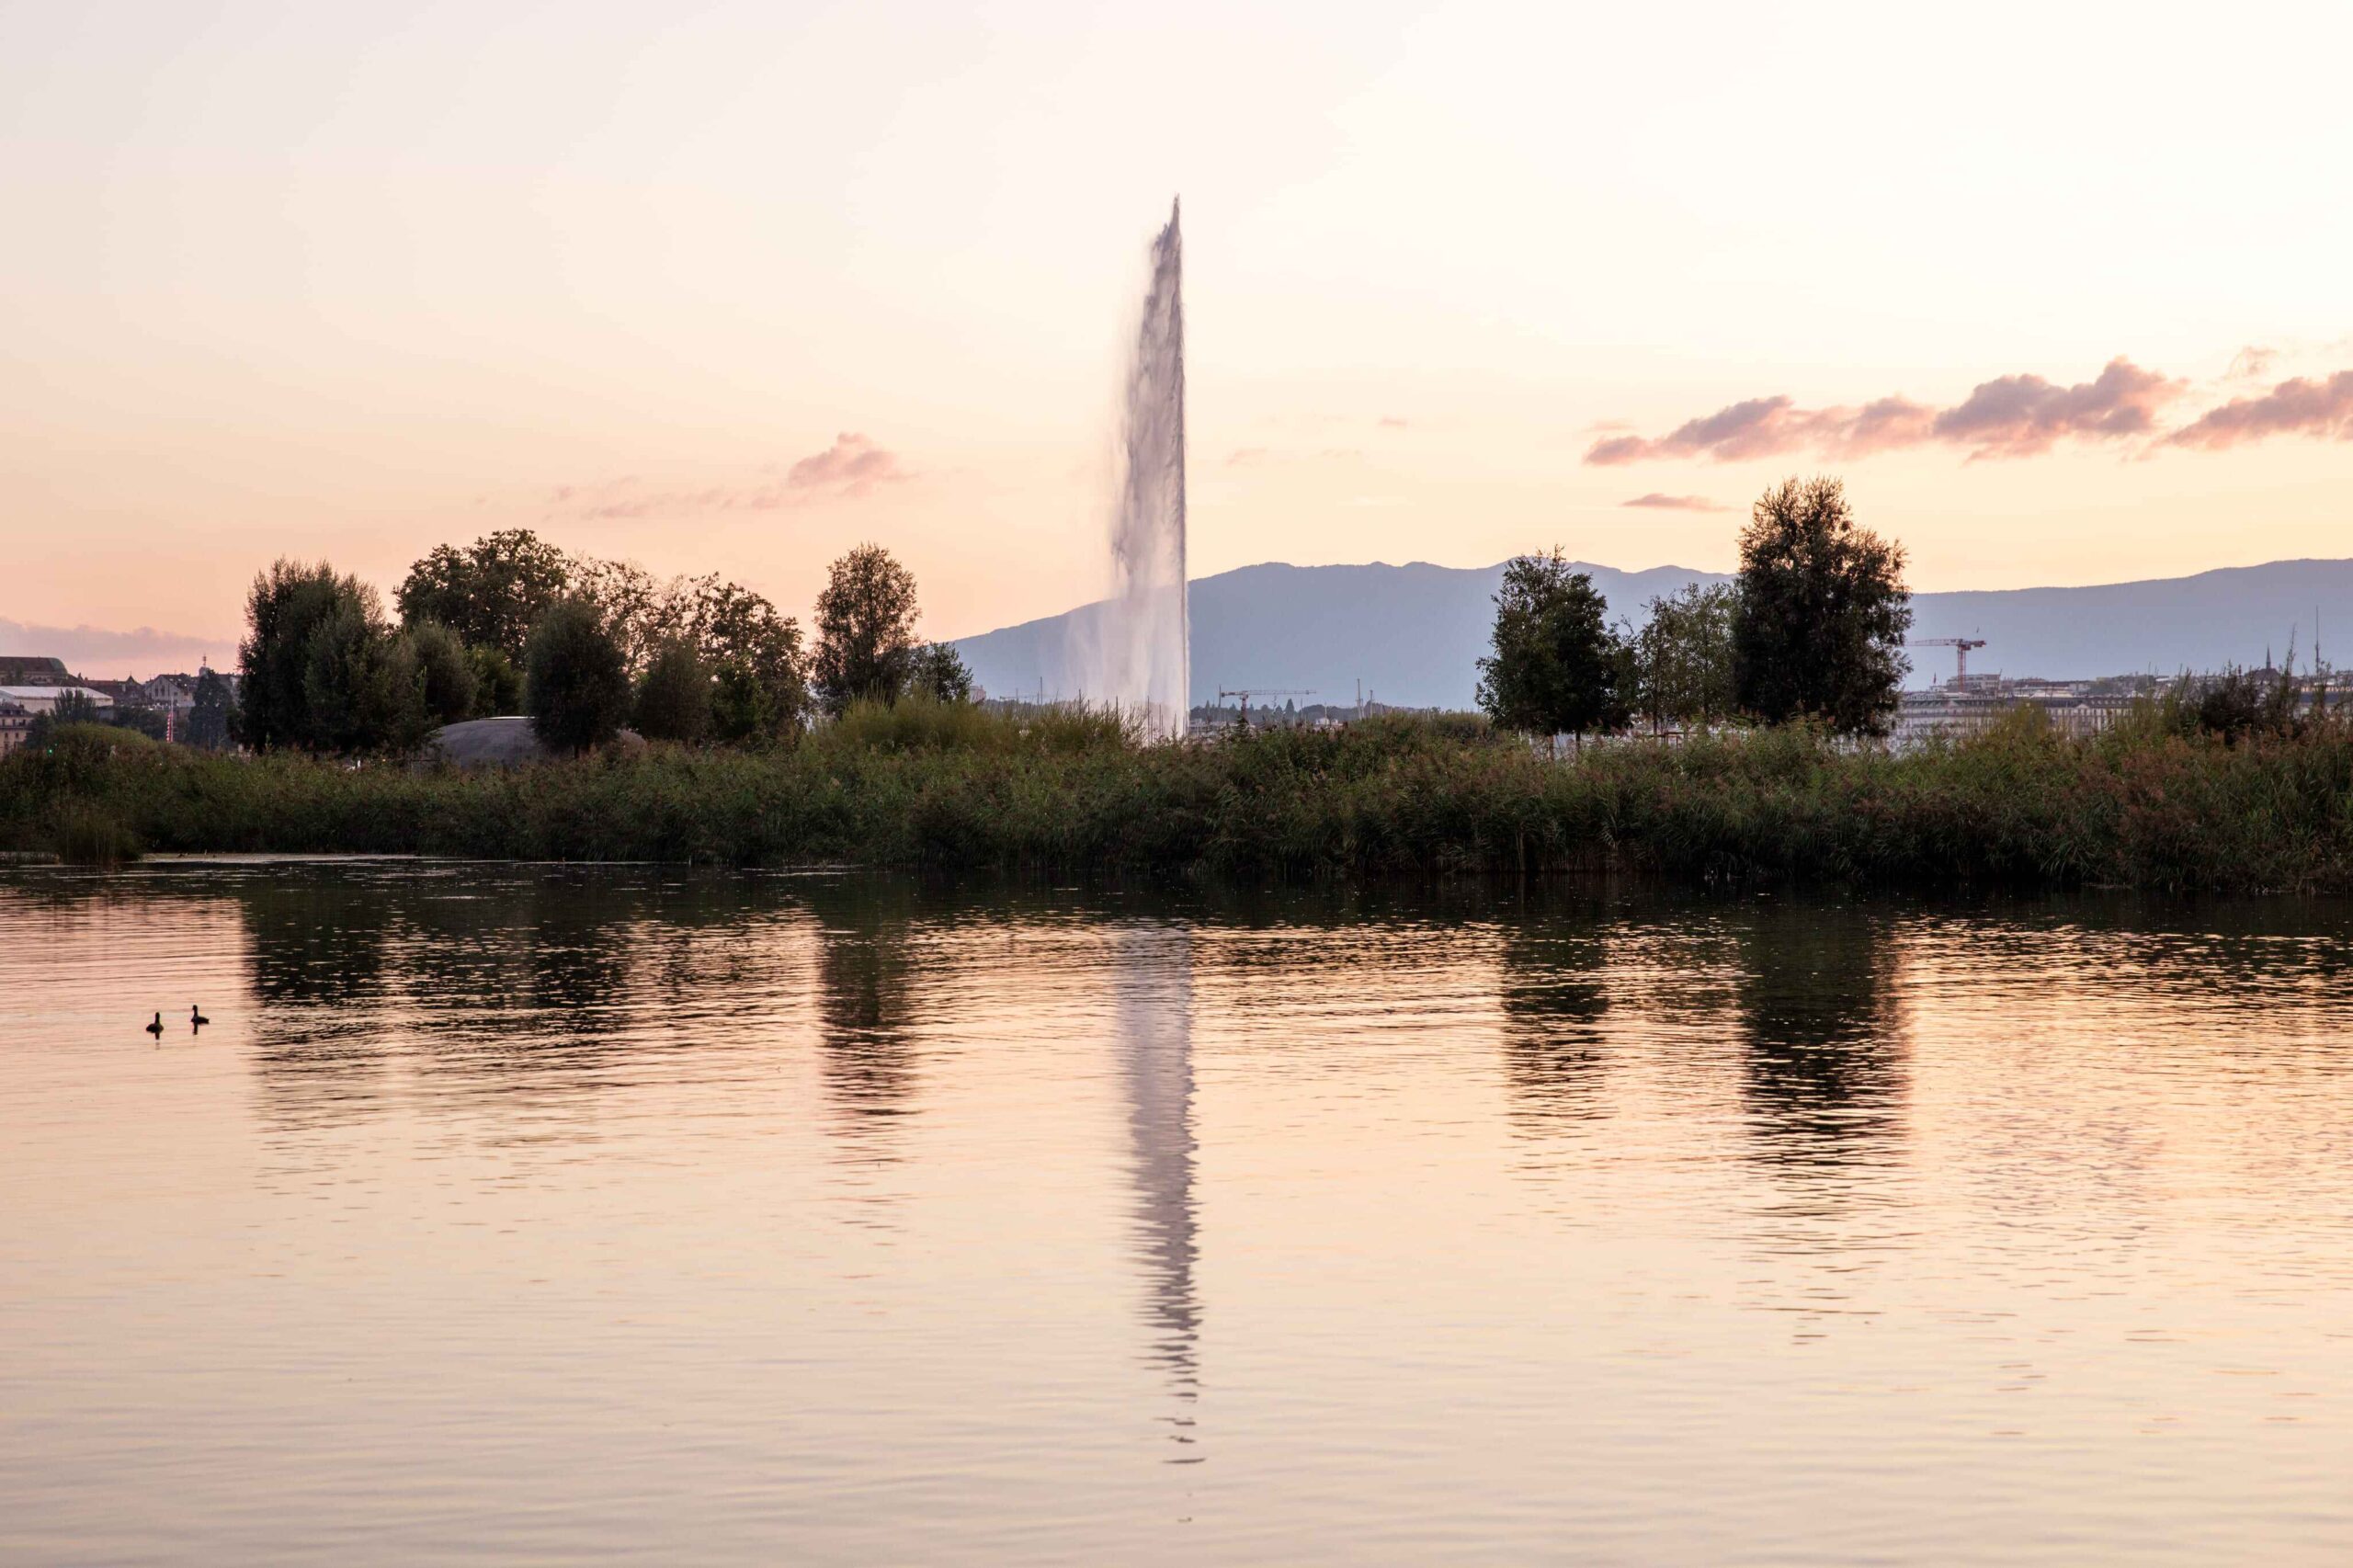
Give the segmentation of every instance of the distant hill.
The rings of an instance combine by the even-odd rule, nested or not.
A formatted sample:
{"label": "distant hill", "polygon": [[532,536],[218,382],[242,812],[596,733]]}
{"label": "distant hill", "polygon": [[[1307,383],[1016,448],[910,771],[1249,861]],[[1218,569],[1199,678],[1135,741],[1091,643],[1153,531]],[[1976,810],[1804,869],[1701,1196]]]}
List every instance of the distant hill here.
{"label": "distant hill", "polygon": [[[1385,705],[1461,708],[1472,705],[1477,659],[1485,650],[1502,566],[1461,570],[1417,563],[1303,567],[1267,562],[1198,580],[1191,585],[1193,701],[1210,701],[1220,687],[1307,687],[1324,701],[1353,701],[1358,680]],[[1984,637],[1989,645],[1971,657],[1975,669],[2057,678],[2262,663],[2267,649],[2283,654],[2292,632],[2301,665],[2308,662],[2316,610],[2326,652],[2332,630],[2353,665],[2353,561],[2290,561],[2165,579],[2089,586],[1915,595],[1915,638]],[[958,641],[979,682],[993,694],[1079,695],[1077,680],[1063,653],[1074,625],[1107,613],[1099,604]],[[1724,576],[1669,565],[1636,572],[1584,564],[1617,616],[1639,622],[1647,601],[1693,582],[1723,582]],[[1913,685],[1949,674],[1949,651],[1915,649]]]}

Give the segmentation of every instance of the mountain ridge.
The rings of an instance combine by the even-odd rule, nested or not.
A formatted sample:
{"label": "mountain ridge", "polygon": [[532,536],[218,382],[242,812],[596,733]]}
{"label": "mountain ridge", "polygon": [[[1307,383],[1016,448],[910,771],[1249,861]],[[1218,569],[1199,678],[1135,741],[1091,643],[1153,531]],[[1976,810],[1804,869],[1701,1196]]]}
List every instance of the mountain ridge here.
{"label": "mountain ridge", "polygon": [[[1449,568],[1425,562],[1307,566],[1268,561],[1192,581],[1193,702],[1211,700],[1221,687],[1255,686],[1312,689],[1323,702],[1353,702],[1359,679],[1370,696],[1400,707],[1471,707],[1503,567]],[[1979,670],[2059,678],[2212,668],[2279,655],[2293,638],[2300,663],[2308,663],[2314,626],[2353,628],[2353,560],[2302,558],[2114,583],[1915,593],[1913,639],[1984,636],[1989,646],[1972,656]],[[955,641],[983,687],[995,695],[1084,696],[1066,649],[1111,607],[1103,601]],[[1578,562],[1608,602],[1611,619],[1639,624],[1649,598],[1731,575],[1669,564],[1632,571]],[[1911,686],[1946,675],[1943,649],[1915,648]]]}

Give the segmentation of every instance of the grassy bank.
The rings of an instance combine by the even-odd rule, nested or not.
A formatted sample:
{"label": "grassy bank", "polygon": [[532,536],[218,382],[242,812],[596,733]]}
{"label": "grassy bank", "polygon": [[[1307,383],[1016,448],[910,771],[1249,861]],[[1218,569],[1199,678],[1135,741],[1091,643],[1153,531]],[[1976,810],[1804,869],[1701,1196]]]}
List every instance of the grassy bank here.
{"label": "grassy bank", "polygon": [[2140,727],[2086,743],[2067,742],[2021,721],[1967,744],[1900,756],[1845,754],[1800,731],[1683,744],[1616,744],[1557,764],[1471,725],[1379,720],[1336,731],[1273,731],[1185,747],[1138,745],[1098,719],[1022,726],[987,713],[931,711],[863,714],[780,754],[654,751],[474,775],[197,754],[108,731],[70,731],[46,754],[21,753],[0,764],[0,849],[52,849],[102,860],[137,851],[403,851],[479,858],[797,863],[1283,877],[1628,869],[1696,877],[1758,877],[1889,884],[2112,884],[2171,890],[2353,891],[2353,733],[2337,724],[2289,739],[2218,740]]}

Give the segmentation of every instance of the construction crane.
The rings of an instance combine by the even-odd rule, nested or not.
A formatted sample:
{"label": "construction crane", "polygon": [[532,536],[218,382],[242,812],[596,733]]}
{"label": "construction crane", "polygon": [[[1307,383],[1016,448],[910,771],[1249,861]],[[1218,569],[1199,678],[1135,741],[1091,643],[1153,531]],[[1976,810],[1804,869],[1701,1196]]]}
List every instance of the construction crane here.
{"label": "construction crane", "polygon": [[1250,702],[1253,698],[1311,696],[1315,694],[1311,690],[1286,688],[1221,688],[1217,694],[1221,705],[1226,698],[1239,699],[1240,722],[1246,728]]}
{"label": "construction crane", "polygon": [[1914,639],[1906,646],[1927,647],[1950,647],[1956,651],[1956,676],[1954,684],[1956,689],[1966,689],[1966,662],[1969,650],[1987,647],[1985,640],[1966,638]]}

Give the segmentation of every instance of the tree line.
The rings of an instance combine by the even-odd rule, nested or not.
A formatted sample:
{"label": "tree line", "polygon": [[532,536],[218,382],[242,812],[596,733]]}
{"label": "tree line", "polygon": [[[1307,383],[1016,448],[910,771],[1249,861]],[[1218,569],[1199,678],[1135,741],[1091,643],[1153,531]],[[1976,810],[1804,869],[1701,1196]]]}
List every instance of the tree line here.
{"label": "tree line", "polygon": [[914,575],[879,545],[862,544],[834,562],[815,608],[813,646],[805,647],[801,625],[763,596],[712,574],[660,580],[637,564],[569,553],[522,528],[493,532],[464,546],[442,544],[411,565],[388,610],[375,587],[326,563],[281,559],[257,575],[247,599],[248,633],[240,648],[243,697],[229,722],[244,745],[347,756],[415,752],[442,725],[473,718],[525,713],[550,749],[578,753],[631,727],[648,739],[757,747],[789,742],[819,713],[837,716],[858,700],[892,703],[914,692],[951,703],[975,698],[972,676],[952,646],[917,639],[918,603]]}
{"label": "tree line", "polygon": [[1697,585],[1651,601],[1649,620],[1638,631],[1609,624],[1605,599],[1556,548],[1509,562],[1498,594],[1491,654],[1480,660],[1479,705],[1498,726],[1550,737],[1623,731],[1638,723],[1704,729],[1733,720],[1774,723],[1807,720],[1846,735],[1887,734],[1906,666],[1902,649],[1912,619],[1901,546],[1859,526],[1838,479],[1787,480],[1761,495],[1739,538],[1740,568],[1732,585]]}

